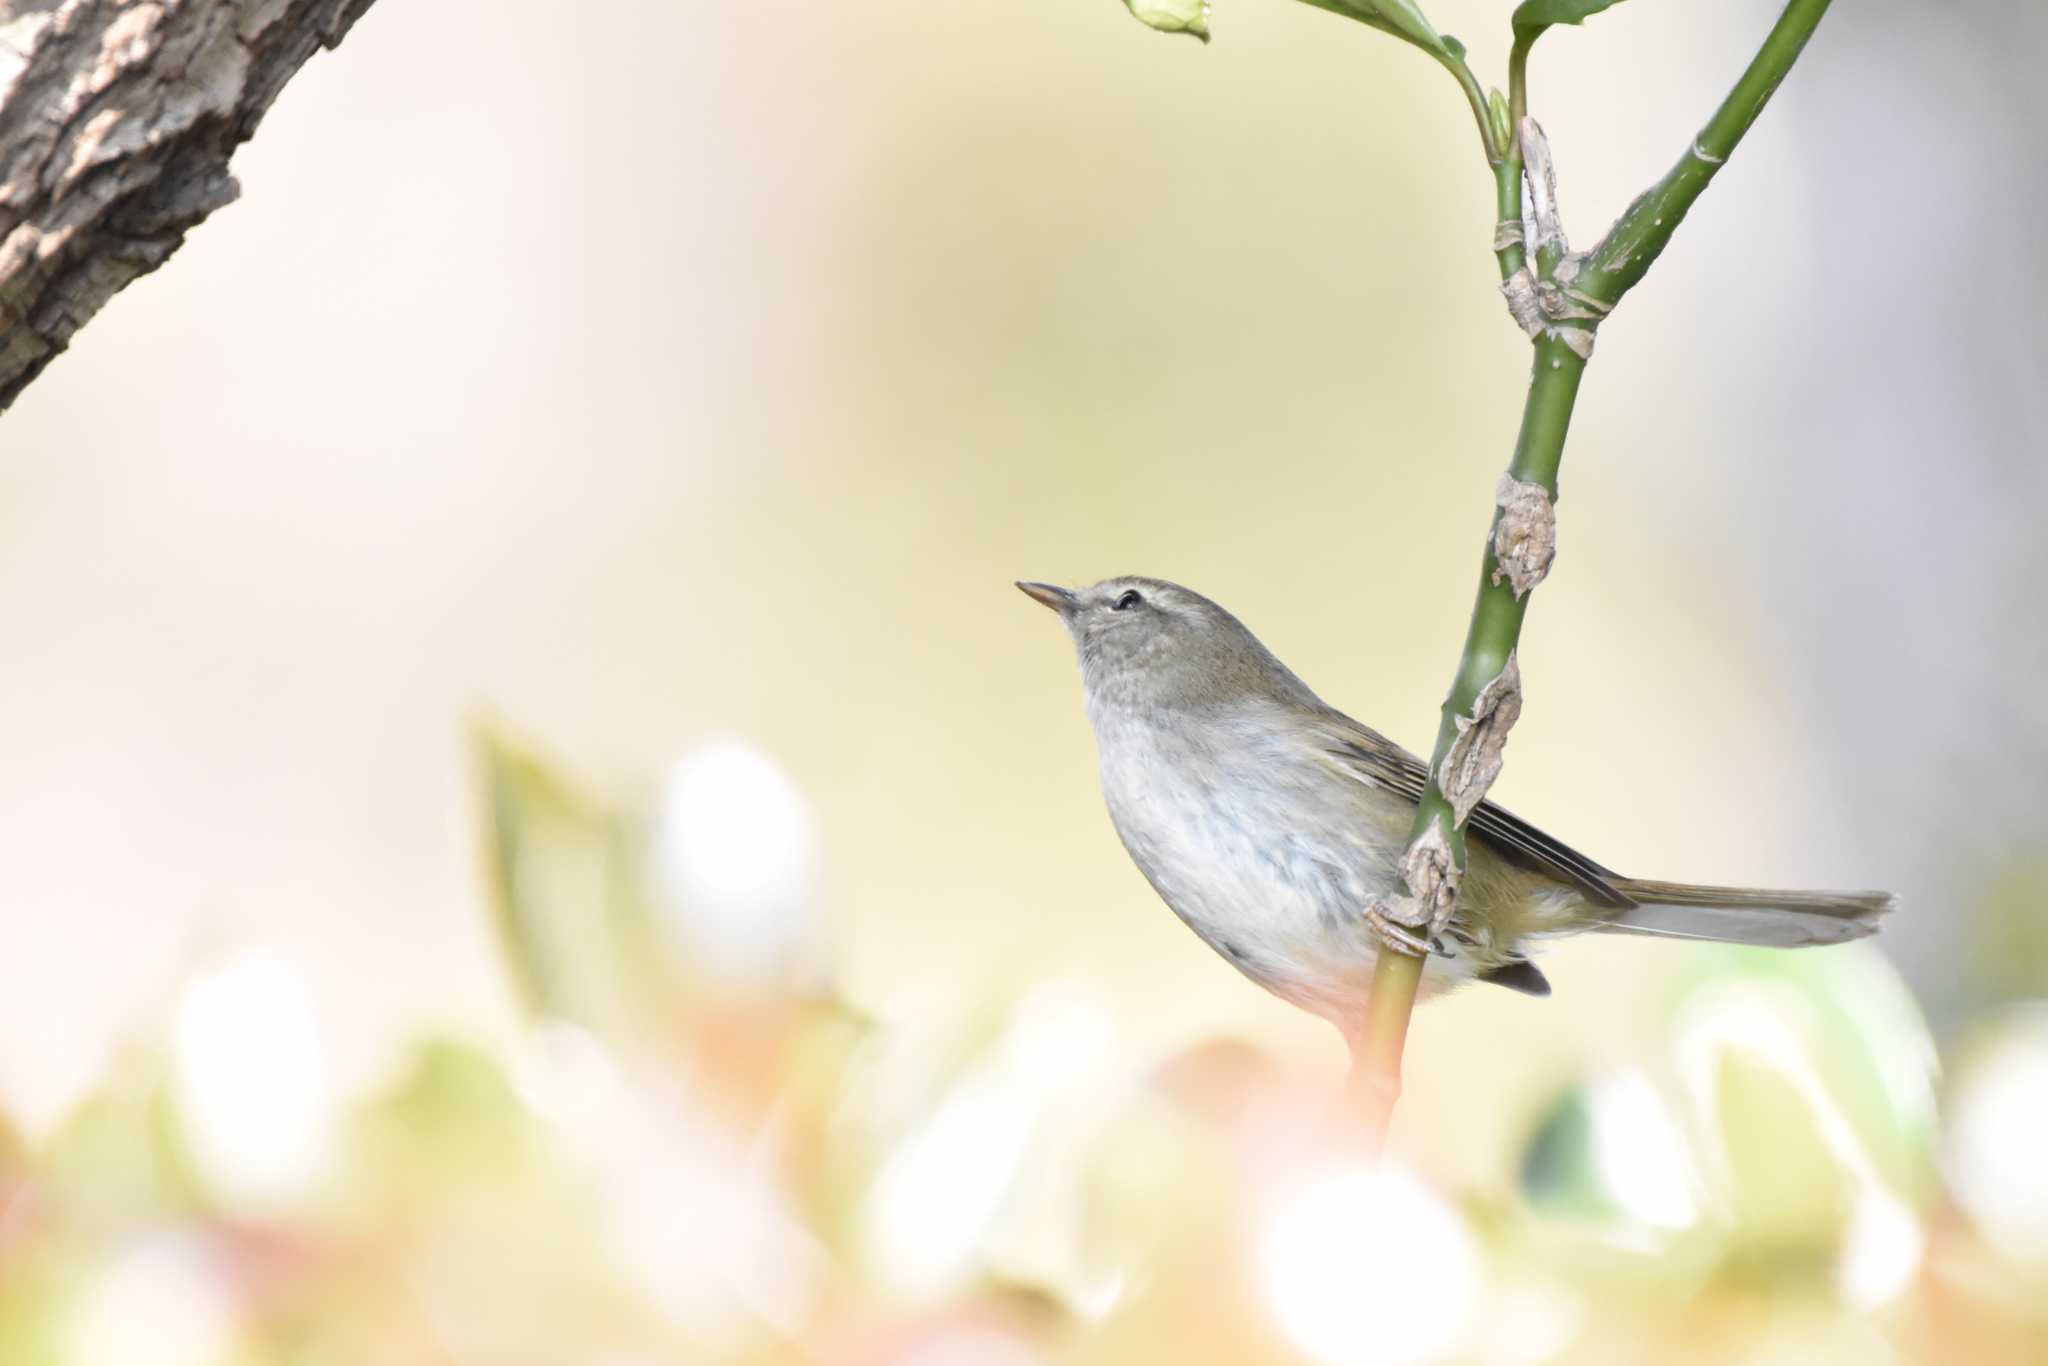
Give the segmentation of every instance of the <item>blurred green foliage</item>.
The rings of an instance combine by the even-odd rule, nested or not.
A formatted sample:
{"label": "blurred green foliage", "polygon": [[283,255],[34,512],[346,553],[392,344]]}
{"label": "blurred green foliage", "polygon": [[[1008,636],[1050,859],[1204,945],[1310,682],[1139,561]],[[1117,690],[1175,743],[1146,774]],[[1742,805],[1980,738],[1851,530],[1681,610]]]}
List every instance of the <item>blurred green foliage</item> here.
{"label": "blurred green foliage", "polygon": [[[803,976],[735,978],[677,961],[689,940],[653,923],[649,863],[622,831],[652,828],[648,812],[592,801],[499,737],[479,736],[486,855],[498,873],[498,920],[513,976],[530,987],[531,1028],[509,1045],[425,1038],[393,1081],[345,1117],[334,1161],[292,1201],[254,1215],[224,1198],[186,1155],[166,1051],[139,1047],[45,1144],[0,1143],[0,1364],[497,1362],[510,1366],[604,1359],[883,1362],[941,1350],[1016,1362],[1337,1360],[1328,1323],[1304,1340],[1261,1289],[1274,1202],[1344,1157],[1322,1084],[1257,1047],[1220,1040],[1147,1064],[1113,1047],[1108,1014],[1073,984],[1044,983],[958,1008],[867,1019]],[[1701,954],[1643,1019],[1626,1065],[1584,1074],[1558,1092],[1520,1143],[1511,1196],[1437,1195],[1482,1260],[1472,1314],[1426,1360],[1496,1360],[1506,1333],[1534,1360],[1718,1361],[1763,1350],[1795,1321],[1817,1360],[1847,1359],[1882,1332],[1905,1359],[1958,1360],[1941,1342],[2039,1342],[2048,1267],[2015,1262],[1979,1238],[1936,1174],[1932,1046],[1909,998],[1878,955],[1853,947],[1798,955],[1739,950]],[[1399,1229],[1344,1228],[1321,1257],[1361,1253]],[[1368,1283],[1333,1322],[1381,1313]]]}

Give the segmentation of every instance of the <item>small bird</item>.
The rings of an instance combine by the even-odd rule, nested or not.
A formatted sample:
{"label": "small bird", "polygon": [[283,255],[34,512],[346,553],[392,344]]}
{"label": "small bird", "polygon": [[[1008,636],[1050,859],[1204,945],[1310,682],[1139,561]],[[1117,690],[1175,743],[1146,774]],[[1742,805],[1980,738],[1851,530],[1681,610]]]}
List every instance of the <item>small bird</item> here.
{"label": "small bird", "polygon": [[[1356,1052],[1381,937],[1367,911],[1406,891],[1398,868],[1428,771],[1420,759],[1323,702],[1228,611],[1192,590],[1149,577],[1117,577],[1077,590],[1024,581],[1016,587],[1060,616],[1076,645],[1110,818],[1128,853],[1164,901],[1196,934],[1256,984],[1336,1024]],[[1529,955],[1552,938],[1587,931],[1782,947],[1836,943],[1869,935],[1893,901],[1886,893],[1761,890],[1643,880],[1619,876],[1489,801],[1474,808],[1466,825],[1468,861],[1451,922],[1432,942],[1420,991],[1426,997],[1475,979],[1542,997],[1551,988]]]}

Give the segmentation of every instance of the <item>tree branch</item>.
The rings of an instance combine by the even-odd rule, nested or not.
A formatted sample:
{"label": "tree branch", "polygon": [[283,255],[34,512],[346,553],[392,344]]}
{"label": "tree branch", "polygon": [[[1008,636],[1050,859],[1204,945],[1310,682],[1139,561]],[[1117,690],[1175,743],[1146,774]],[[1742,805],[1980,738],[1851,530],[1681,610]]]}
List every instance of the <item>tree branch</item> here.
{"label": "tree branch", "polygon": [[1726,99],[1668,173],[1634,201],[1590,255],[1577,287],[1611,305],[1643,278],[1693,204],[1723,166],[1795,62],[1827,8],[1831,0],[1790,0],[1765,42]]}
{"label": "tree branch", "polygon": [[239,194],[227,164],[234,149],[250,137],[279,91],[316,49],[336,46],[372,0],[0,0],[0,409],[7,407],[114,293],[167,260],[189,229]]}
{"label": "tree branch", "polygon": [[1461,49],[1447,49],[1438,59],[1459,83],[1475,118],[1482,145],[1482,152],[1489,165],[1498,165],[1506,152],[1495,145],[1495,134],[1489,114],[1487,98],[1465,60]]}
{"label": "tree branch", "polygon": [[[1411,837],[1411,849],[1433,826],[1446,833],[1457,875],[1466,865],[1465,835],[1444,787],[1446,760],[1461,731],[1460,720],[1470,729],[1481,692],[1508,671],[1530,600],[1503,570],[1495,547],[1502,509],[1489,532],[1478,592],[1457,674],[1443,705],[1437,742]],[[1367,1074],[1357,1082],[1369,1141],[1375,1148],[1382,1145],[1400,1087],[1400,1063],[1408,1022],[1424,964],[1423,958],[1383,947],[1375,967],[1365,1038],[1356,1065]],[[1562,340],[1542,335],[1535,342],[1533,369],[1520,432],[1508,475],[1519,483],[1538,485],[1554,501],[1563,446],[1586,361]],[[1460,803],[1469,811],[1481,794],[1459,793]]]}
{"label": "tree branch", "polygon": [[[1633,204],[1589,258],[1572,257],[1561,244],[1511,268],[1505,230],[1495,242],[1503,273],[1537,312],[1515,311],[1534,342],[1534,367],[1509,479],[1555,502],[1563,445],[1599,318],[1645,275],[1687,210],[1750,127],[1809,39],[1830,0],[1791,0],[1740,81],[1675,168]],[[1469,783],[1472,766],[1448,763],[1462,736],[1491,722],[1499,693],[1519,691],[1519,673],[1513,667],[1532,583],[1501,558],[1512,540],[1501,535],[1512,508],[1504,481],[1484,554],[1480,584],[1457,674],[1445,703],[1428,777],[1411,832],[1407,868],[1410,906],[1396,920],[1412,929],[1420,919],[1422,940],[1453,913],[1457,880],[1466,866],[1466,837],[1457,813],[1475,808],[1497,771],[1498,755]],[[1367,1141],[1376,1149],[1383,1144],[1400,1084],[1402,1048],[1425,960],[1388,943],[1378,955],[1363,1036],[1356,1043],[1354,1089],[1364,1109]],[[1533,122],[1521,120],[1525,178],[1547,175],[1547,151]],[[1511,76],[1512,111],[1520,116],[1526,103],[1527,43],[1518,37]],[[1501,185],[1500,217],[1509,216],[1509,186]],[[1540,193],[1531,196],[1541,210],[1556,213]],[[1491,739],[1496,749],[1506,739],[1503,723]],[[1458,792],[1445,792],[1454,775]],[[1417,885],[1418,868],[1430,885]]]}

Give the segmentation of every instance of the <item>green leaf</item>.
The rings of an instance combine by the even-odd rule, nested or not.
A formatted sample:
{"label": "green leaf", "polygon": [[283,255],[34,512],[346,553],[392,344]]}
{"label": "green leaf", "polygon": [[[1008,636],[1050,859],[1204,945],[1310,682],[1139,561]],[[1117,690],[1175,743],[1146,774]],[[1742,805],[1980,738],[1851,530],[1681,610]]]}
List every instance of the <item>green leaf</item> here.
{"label": "green leaf", "polygon": [[617,1033],[626,1018],[632,980],[626,965],[634,957],[626,930],[629,920],[619,822],[608,810],[571,789],[533,758],[494,732],[484,731],[476,737],[487,810],[486,851],[499,928],[526,1000],[544,1013],[582,1023],[602,1033]]}
{"label": "green leaf", "polygon": [[1183,32],[1191,34],[1206,44],[1210,36],[1207,21],[1210,7],[1206,0],[1123,0],[1132,15],[1151,28],[1164,32]]}
{"label": "green leaf", "polygon": [[1510,149],[1514,144],[1514,136],[1510,124],[1510,108],[1507,98],[1497,87],[1490,91],[1488,103],[1489,119],[1497,147]]}
{"label": "green leaf", "polygon": [[1303,0],[1308,4],[1355,20],[1403,39],[1440,58],[1453,59],[1453,47],[1431,24],[1412,0]]}
{"label": "green leaf", "polygon": [[1513,13],[1512,24],[1518,37],[1529,38],[1555,24],[1580,24],[1587,17],[1610,8],[1621,0],[1525,0]]}

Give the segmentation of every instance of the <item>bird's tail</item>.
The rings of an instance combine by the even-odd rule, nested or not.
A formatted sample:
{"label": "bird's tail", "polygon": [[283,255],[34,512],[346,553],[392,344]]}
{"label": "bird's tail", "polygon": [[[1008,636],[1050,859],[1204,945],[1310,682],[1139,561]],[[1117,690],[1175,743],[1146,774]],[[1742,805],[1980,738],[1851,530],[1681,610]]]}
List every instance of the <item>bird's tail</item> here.
{"label": "bird's tail", "polygon": [[1875,933],[1878,919],[1892,909],[1895,900],[1890,893],[1781,890],[1717,887],[1632,879],[1614,879],[1612,885],[1636,905],[1619,910],[1593,928],[1608,932],[1773,947],[1795,947],[1843,942]]}

